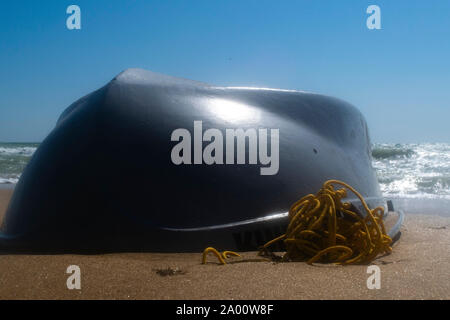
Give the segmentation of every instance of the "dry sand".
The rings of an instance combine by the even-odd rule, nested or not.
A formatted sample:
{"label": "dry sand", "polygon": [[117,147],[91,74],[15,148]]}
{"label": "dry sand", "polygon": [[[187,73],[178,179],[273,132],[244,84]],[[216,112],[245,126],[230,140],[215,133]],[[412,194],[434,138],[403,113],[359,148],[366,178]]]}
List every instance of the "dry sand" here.
{"label": "dry sand", "polygon": [[[400,240],[396,243],[392,254],[373,262],[381,268],[381,289],[368,289],[366,283],[369,276],[366,266],[336,266],[320,265],[310,266],[304,263],[276,263],[264,261],[239,261],[226,265],[218,265],[212,256],[208,265],[200,264],[201,254],[162,254],[146,253],[90,255],[0,255],[0,299],[450,299],[450,218],[432,215],[407,215]],[[66,268],[73,263],[81,268],[81,290],[68,290],[66,286]],[[0,219],[8,203],[12,190],[0,190]],[[169,268],[181,270],[181,274],[161,277],[156,270]],[[242,254],[244,259],[253,260],[258,258],[255,251]]]}

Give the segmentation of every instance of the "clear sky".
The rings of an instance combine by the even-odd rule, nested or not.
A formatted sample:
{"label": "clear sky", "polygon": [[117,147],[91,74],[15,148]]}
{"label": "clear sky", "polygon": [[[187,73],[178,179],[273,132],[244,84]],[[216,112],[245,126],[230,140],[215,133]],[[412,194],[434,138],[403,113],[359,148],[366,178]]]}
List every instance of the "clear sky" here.
{"label": "clear sky", "polygon": [[[127,67],[138,67],[162,73],[225,86],[254,86],[306,90],[335,96],[348,101],[360,109],[366,116],[373,142],[450,142],[450,0],[414,1],[348,0],[344,1],[298,0],[185,0],[130,0],[2,1],[0,9],[0,141],[41,141],[54,126],[59,114],[76,99],[102,86]],[[81,7],[81,30],[68,30],[66,26],[66,9],[71,3]],[[366,8],[373,3],[381,8],[381,30],[369,30],[366,26]]]}

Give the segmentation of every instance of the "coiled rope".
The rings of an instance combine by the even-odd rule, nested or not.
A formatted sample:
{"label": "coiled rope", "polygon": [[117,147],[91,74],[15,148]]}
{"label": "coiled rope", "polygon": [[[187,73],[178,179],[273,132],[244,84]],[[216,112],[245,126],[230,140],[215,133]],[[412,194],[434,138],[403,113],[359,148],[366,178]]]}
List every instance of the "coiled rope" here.
{"label": "coiled rope", "polygon": [[[337,180],[327,180],[317,194],[308,194],[293,204],[289,211],[289,223],[286,233],[266,243],[261,249],[259,255],[276,257],[269,248],[274,244],[282,240],[287,248],[285,254],[281,257],[281,261],[306,261],[309,265],[315,262],[344,264],[368,264],[380,254],[388,254],[393,251],[391,247],[392,239],[386,233],[383,221],[384,207],[378,207],[370,210],[362,196],[353,188],[344,182]],[[360,200],[366,213],[365,217],[348,202],[341,202],[347,195],[347,189],[353,192]],[[207,247],[203,253],[202,263],[206,263],[207,254],[212,252],[218,257],[221,264],[226,264],[225,260],[231,255],[239,255],[231,251],[226,251],[221,255],[215,248]],[[340,190],[335,190],[333,184],[343,186]]]}

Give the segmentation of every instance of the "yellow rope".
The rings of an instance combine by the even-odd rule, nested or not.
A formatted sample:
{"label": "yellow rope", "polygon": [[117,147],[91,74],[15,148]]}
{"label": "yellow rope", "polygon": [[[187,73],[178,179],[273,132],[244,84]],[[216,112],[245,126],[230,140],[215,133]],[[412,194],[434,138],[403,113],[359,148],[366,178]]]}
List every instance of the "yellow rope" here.
{"label": "yellow rope", "polygon": [[212,247],[209,247],[204,250],[202,260],[202,264],[206,264],[206,260],[208,253],[213,253],[218,259],[221,264],[226,264],[225,260],[229,258],[229,256],[235,256],[239,257],[241,256],[237,253],[232,251],[225,251],[220,254],[216,249]]}
{"label": "yellow rope", "polygon": [[[370,210],[363,198],[356,190],[344,182],[336,180],[330,180],[325,182],[319,192],[315,195],[307,195],[292,205],[289,211],[290,222],[285,234],[265,244],[261,249],[262,254],[269,252],[270,246],[279,241],[283,241],[287,249],[282,259],[284,261],[305,261],[309,264],[316,262],[344,264],[363,264],[371,262],[378,254],[389,253],[393,250],[390,246],[392,240],[386,233],[382,217],[385,210],[381,207]],[[351,211],[351,203],[340,201],[347,196],[347,189],[354,193],[360,199],[366,214],[365,218],[358,211]],[[338,190],[334,189],[333,184],[345,187]]]}
{"label": "yellow rope", "polygon": [[[385,210],[381,207],[370,210],[363,198],[354,188],[339,180],[329,180],[324,183],[322,187],[316,195],[309,194],[293,204],[289,211],[289,223],[286,233],[266,243],[261,249],[260,254],[274,255],[269,249],[276,242],[283,241],[287,249],[281,261],[306,261],[309,265],[315,262],[345,264],[368,264],[380,254],[390,253],[392,240],[386,233],[382,217]],[[347,189],[354,193],[360,200],[366,213],[365,218],[358,211],[351,211],[351,203],[340,201],[347,196]],[[213,248],[209,247],[204,251],[202,263],[206,263],[206,255],[212,251],[218,258],[221,264],[226,264],[225,260],[230,255],[239,256],[236,252],[226,251],[221,254]],[[338,190],[334,189],[333,184],[343,186]]]}

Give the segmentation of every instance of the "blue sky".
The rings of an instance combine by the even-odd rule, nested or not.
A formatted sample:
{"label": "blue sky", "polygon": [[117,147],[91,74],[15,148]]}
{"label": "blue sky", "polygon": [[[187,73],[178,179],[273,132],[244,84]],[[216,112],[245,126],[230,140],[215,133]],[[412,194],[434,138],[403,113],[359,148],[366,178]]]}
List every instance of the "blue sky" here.
{"label": "blue sky", "polygon": [[[336,96],[352,103],[362,111],[368,122],[373,142],[450,142],[450,1],[377,1],[348,0],[344,1],[258,0],[170,0],[20,1],[2,2],[0,13],[0,141],[41,141],[53,128],[60,113],[76,99],[102,86],[123,70],[130,67],[138,67],[162,73],[227,86],[255,86],[305,90]],[[82,30],[66,29],[66,7],[75,3],[81,8]],[[366,9],[371,3],[381,7],[381,30],[369,30],[366,26]]]}

